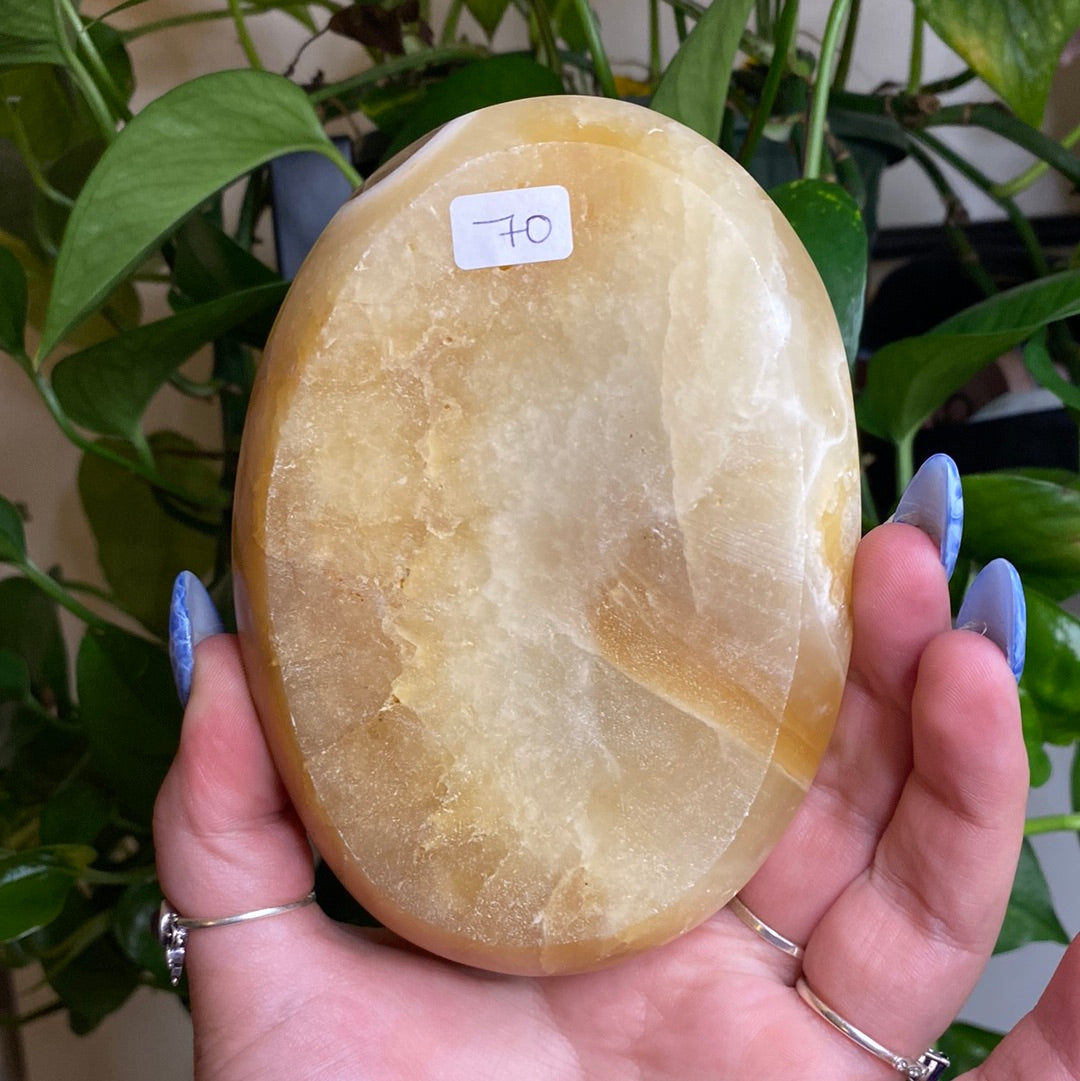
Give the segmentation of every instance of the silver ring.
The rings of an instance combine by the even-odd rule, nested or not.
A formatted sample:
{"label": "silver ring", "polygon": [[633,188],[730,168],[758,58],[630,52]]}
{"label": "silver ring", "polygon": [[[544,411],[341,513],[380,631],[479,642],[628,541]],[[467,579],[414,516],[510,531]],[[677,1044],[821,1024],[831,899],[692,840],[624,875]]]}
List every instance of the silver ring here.
{"label": "silver ring", "polygon": [[801,959],[804,955],[804,948],[790,940],[765,923],[750,910],[736,895],[729,901],[728,906],[740,920],[766,942],[790,956],[796,959]]}
{"label": "silver ring", "polygon": [[827,1022],[859,1046],[890,1066],[910,1081],[933,1081],[941,1076],[950,1065],[950,1059],[937,1050],[929,1049],[916,1059],[910,1059],[890,1051],[846,1020],[819,998],[809,987],[801,975],[796,982],[796,989],[805,1003]]}
{"label": "silver ring", "polygon": [[179,983],[185,962],[188,931],[230,925],[277,915],[307,906],[317,900],[313,889],[302,898],[286,904],[262,908],[234,915],[214,918],[182,918],[167,900],[163,900],[159,910],[157,936],[165,950],[165,958],[170,980],[174,987]]}

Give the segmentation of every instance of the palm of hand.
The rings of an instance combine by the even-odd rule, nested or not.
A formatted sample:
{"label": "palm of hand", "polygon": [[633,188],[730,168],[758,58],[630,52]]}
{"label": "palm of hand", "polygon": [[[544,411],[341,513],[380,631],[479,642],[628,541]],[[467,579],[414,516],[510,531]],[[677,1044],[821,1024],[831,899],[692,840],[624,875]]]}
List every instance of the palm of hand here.
{"label": "palm of hand", "polygon": [[[856,644],[840,722],[818,778],[792,826],[742,896],[763,919],[806,947],[803,969],[811,986],[844,1015],[892,1049],[917,1056],[950,1021],[982,970],[1004,912],[1021,834],[1027,773],[1012,677],[995,646],[974,634],[950,631],[946,582],[932,543],[910,526],[878,530],[860,547],[855,590]],[[602,972],[536,981],[475,972],[419,953],[387,934],[348,930],[309,907],[283,917],[192,935],[189,960],[198,1075],[203,1080],[330,1078],[548,1081],[845,1079],[887,1079],[898,1074],[840,1036],[805,1006],[792,987],[801,965],[760,940],[726,909],[678,941]],[[162,885],[181,912],[223,914],[291,900],[311,887],[310,855],[261,741],[232,642],[222,637],[205,642],[177,762],[159,799],[157,827]]]}

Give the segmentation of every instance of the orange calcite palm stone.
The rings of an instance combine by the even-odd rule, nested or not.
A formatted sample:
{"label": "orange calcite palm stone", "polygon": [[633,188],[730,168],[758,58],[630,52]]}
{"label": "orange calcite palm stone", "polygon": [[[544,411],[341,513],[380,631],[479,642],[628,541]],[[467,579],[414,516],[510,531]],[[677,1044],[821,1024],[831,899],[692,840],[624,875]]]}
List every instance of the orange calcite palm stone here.
{"label": "orange calcite palm stone", "polygon": [[317,848],[354,895],[387,925],[428,950],[495,971],[541,974],[591,969],[673,938],[707,918],[749,878],[790,819],[814,773],[836,715],[849,655],[849,578],[858,525],[857,457],[847,367],[830,303],[809,258],[767,196],[724,153],[673,121],[626,103],[570,97],[514,101],[453,121],[339,212],[300,271],[273,332],[250,411],[241,460],[235,530],[238,612],[248,677],[276,760]]}

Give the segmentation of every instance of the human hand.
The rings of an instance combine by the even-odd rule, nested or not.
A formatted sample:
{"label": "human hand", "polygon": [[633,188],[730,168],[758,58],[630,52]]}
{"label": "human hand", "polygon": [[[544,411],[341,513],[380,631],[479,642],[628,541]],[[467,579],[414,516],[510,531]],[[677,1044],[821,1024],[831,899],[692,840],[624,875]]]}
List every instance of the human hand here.
{"label": "human hand", "polygon": [[[740,896],[761,919],[806,948],[801,963],[764,942],[727,908],[684,937],[601,972],[536,980],[479,972],[426,955],[385,931],[364,931],[334,923],[313,905],[265,919],[190,933],[187,959],[199,1081],[327,1079],[478,1081],[707,1081],[885,1081],[900,1075],[824,1023],[794,990],[801,969],[813,990],[846,1018],[886,1046],[915,1058],[948,1025],[978,977],[992,949],[1008,898],[1022,833],[1027,772],[1012,663],[1020,664],[1022,633],[993,602],[1016,603],[1012,570],[999,566],[975,586],[959,622],[974,622],[985,634],[951,629],[946,573],[957,525],[948,495],[955,475],[939,464],[921,475],[896,521],[870,533],[857,553],[853,600],[856,641],[837,730],[811,791],[786,835]],[[213,633],[199,644],[179,753],[159,795],[154,828],[164,893],[185,917],[216,917],[291,902],[309,891],[313,876],[311,853],[263,741],[233,638]],[[1080,1075],[1080,947],[1072,947],[1040,1004],[968,1081],[1075,1081]],[[178,634],[182,691],[190,645],[215,628],[212,608],[193,578],[178,583],[193,624]]]}

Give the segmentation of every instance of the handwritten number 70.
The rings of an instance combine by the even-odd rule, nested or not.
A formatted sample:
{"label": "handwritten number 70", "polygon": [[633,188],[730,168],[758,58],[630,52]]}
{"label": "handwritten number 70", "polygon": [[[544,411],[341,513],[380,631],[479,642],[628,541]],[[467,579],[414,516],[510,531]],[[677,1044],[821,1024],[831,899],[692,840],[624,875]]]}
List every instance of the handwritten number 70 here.
{"label": "handwritten number 70", "polygon": [[550,218],[541,214],[534,214],[527,217],[524,226],[517,228],[515,224],[516,214],[510,214],[499,218],[472,222],[474,226],[507,224],[507,228],[497,235],[509,238],[511,249],[516,247],[518,237],[524,236],[527,241],[536,245],[542,244],[549,239],[554,229]]}

